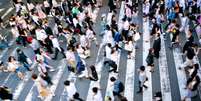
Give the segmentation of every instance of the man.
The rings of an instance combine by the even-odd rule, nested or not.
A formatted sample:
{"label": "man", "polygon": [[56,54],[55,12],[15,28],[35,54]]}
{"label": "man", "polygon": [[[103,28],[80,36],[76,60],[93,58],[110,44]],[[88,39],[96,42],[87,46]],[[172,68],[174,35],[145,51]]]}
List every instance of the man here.
{"label": "man", "polygon": [[115,77],[112,77],[111,76],[110,81],[114,83],[113,95],[116,96],[121,96],[120,92],[121,94],[124,90],[124,86],[123,84],[120,80],[116,80],[116,78]]}
{"label": "man", "polygon": [[68,95],[68,99],[69,101],[74,100],[74,95],[76,94],[77,90],[75,86],[74,82],[69,82],[71,81],[68,80],[64,81],[65,89]]}
{"label": "man", "polygon": [[30,67],[29,69],[30,65],[27,60],[28,57],[27,57],[21,49],[18,49],[16,50],[17,52],[18,61],[23,64],[25,68],[29,71],[31,71]]}
{"label": "man", "polygon": [[108,5],[110,9],[110,11],[112,11],[116,12],[115,9],[116,9],[116,5],[114,4],[114,0],[109,0]]}
{"label": "man", "polygon": [[93,87],[92,90],[93,94],[94,92],[93,99],[92,101],[103,101],[103,100],[100,89],[97,87]]}
{"label": "man", "polygon": [[143,84],[148,80],[145,72],[147,72],[145,70],[145,66],[141,66],[139,70],[138,69],[139,75],[139,91],[136,93],[142,93],[143,89],[143,87],[148,88],[146,85]]}
{"label": "man", "polygon": [[56,60],[57,58],[58,52],[61,52],[64,58],[66,58],[64,51],[64,49],[60,47],[58,39],[52,35],[50,35],[50,39],[52,42],[53,46],[55,49],[55,54],[53,59]]}
{"label": "man", "polygon": [[154,51],[154,56],[158,59],[159,58],[159,54],[161,47],[161,43],[160,34],[158,33],[157,32],[156,37],[154,41],[153,47]]}

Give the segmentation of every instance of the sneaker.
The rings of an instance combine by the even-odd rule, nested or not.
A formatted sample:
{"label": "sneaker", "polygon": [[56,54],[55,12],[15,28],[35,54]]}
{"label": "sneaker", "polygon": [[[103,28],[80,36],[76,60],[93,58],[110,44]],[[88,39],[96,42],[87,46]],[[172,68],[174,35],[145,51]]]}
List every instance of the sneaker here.
{"label": "sneaker", "polygon": [[50,72],[54,72],[56,70],[54,69],[50,69]]}
{"label": "sneaker", "polygon": [[138,94],[143,92],[141,91],[137,91]]}

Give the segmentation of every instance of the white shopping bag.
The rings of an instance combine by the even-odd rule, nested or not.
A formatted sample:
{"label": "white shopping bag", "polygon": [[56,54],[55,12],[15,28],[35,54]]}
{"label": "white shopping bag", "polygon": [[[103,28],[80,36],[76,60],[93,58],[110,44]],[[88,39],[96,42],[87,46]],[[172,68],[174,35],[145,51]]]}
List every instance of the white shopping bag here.
{"label": "white shopping bag", "polygon": [[29,65],[33,63],[30,58],[26,58],[27,61]]}

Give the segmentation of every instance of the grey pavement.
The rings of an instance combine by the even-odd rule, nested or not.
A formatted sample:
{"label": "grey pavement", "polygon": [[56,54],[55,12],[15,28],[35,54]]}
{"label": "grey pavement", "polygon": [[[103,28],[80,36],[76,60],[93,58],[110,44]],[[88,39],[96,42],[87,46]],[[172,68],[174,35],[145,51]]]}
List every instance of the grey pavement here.
{"label": "grey pavement", "polygon": [[[31,73],[38,73],[37,68],[37,64],[33,66],[33,71],[26,73],[27,78],[23,81],[18,78],[16,74],[0,72],[0,85],[5,85],[9,87],[13,93],[16,92],[16,89],[21,89],[19,95],[17,98],[18,101],[42,101],[38,97],[37,89],[30,77]],[[65,60],[60,59],[56,61],[51,60],[49,61],[50,65],[57,69],[55,72],[50,73],[50,77],[57,79],[53,79],[53,81],[57,82],[55,92],[56,96],[52,98],[52,101],[67,101],[67,97],[64,91],[64,87],[63,82],[68,79],[70,74],[66,66]],[[181,99],[178,82],[175,63],[173,54],[173,50],[169,49],[170,43],[170,39],[168,34],[167,39],[164,45],[165,45],[167,60],[169,78],[170,82],[171,94],[172,101],[180,101]],[[136,49],[135,57],[134,62],[135,60],[135,69],[133,72],[135,73],[134,80],[134,86],[133,84],[134,90],[133,101],[143,101],[143,94],[137,94],[138,88],[138,75],[137,70],[143,63],[143,36],[141,38],[137,43],[138,45],[138,49]],[[100,62],[104,57],[104,47],[96,46],[95,43],[92,43],[91,52],[91,57],[85,60],[88,66],[97,64],[95,62]],[[124,84],[127,76],[126,73],[126,69],[134,67],[127,67],[127,61],[128,63],[127,55],[127,51],[123,50],[121,52],[118,71],[118,77]],[[76,82],[75,84],[78,91],[82,99],[86,100],[88,94],[91,81],[89,80],[76,78]],[[159,70],[159,61],[155,59],[155,71],[152,75],[152,79],[148,81],[152,82],[152,94],[158,91],[162,91],[161,90],[160,71]],[[101,43],[102,36],[98,36],[101,30],[100,21],[100,16],[103,14],[107,14],[109,9],[107,6],[107,0],[103,0],[103,7],[100,8],[96,21],[94,25],[94,29],[97,35],[98,43]],[[100,82],[101,91],[103,98],[106,94],[106,91],[108,82],[109,72],[108,74],[109,66],[101,66],[102,69],[100,75],[101,75]],[[15,53],[15,48],[16,50],[17,45],[13,44],[1,58],[5,63],[10,55]],[[139,31],[143,33],[142,5],[139,3]],[[29,47],[27,48],[23,48],[23,50],[32,60],[34,59],[33,50]],[[191,101],[201,101],[201,97],[197,96],[193,98],[192,97]],[[0,5],[8,4],[8,0],[0,0]],[[181,33],[181,38],[182,44],[186,41],[185,37]],[[50,21],[51,28],[54,28],[54,22]],[[199,60],[199,63],[201,63],[201,52],[198,56]],[[116,15],[119,20],[119,8]],[[154,40],[150,40],[150,45],[152,46]],[[198,39],[195,33],[194,34],[196,42]],[[65,49],[65,42],[61,44]],[[59,76],[59,72],[62,72],[61,76]],[[98,55],[98,51],[101,53]],[[22,83],[23,85],[22,89],[21,87]],[[56,78],[58,76],[60,78]],[[148,100],[152,101],[152,99]]]}

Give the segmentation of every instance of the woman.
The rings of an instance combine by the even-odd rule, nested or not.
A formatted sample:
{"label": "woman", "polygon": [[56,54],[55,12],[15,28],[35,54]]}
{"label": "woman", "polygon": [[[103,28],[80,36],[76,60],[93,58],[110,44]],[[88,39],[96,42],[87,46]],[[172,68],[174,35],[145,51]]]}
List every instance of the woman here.
{"label": "woman", "polygon": [[128,37],[128,42],[126,42],[125,46],[125,50],[129,51],[128,52],[128,59],[131,59],[131,54],[133,50],[133,44],[132,37]]}
{"label": "woman", "polygon": [[18,77],[21,79],[25,78],[24,77],[24,74],[21,72],[23,67],[24,66],[20,65],[21,64],[17,61],[16,60],[13,56],[10,56],[8,59],[8,68],[7,66],[8,70],[8,71],[12,72],[16,72]]}
{"label": "woman", "polygon": [[69,71],[74,72],[75,74],[76,70],[76,58],[74,54],[74,47],[68,47],[67,50],[66,54],[66,58],[68,66]]}
{"label": "woman", "polygon": [[41,48],[39,48],[37,52],[38,52],[36,55],[36,61],[39,62],[40,58],[44,63],[49,64],[47,60],[47,59],[50,60],[51,60],[51,56],[50,58],[47,53]]}
{"label": "woman", "polygon": [[46,69],[50,69],[51,72],[55,71],[55,69],[53,69],[53,67],[49,65],[47,65],[47,64],[43,62],[44,61],[40,59],[39,61],[38,68],[39,73],[44,80],[47,81],[48,84],[51,85],[53,84],[49,75],[48,74],[48,70]]}
{"label": "woman", "polygon": [[38,91],[39,92],[39,96],[37,96],[43,100],[44,99],[46,99],[44,98],[50,96],[50,94],[54,96],[54,95],[51,91],[50,93],[50,89],[48,89],[47,84],[47,82],[45,81],[40,77],[35,74],[32,74],[32,79],[35,83]]}
{"label": "woman", "polygon": [[150,51],[149,52],[147,58],[146,57],[147,66],[150,66],[151,67],[150,72],[154,72],[154,49],[152,48],[148,50]]}
{"label": "woman", "polygon": [[43,12],[41,6],[42,8],[42,5],[38,3],[36,3],[36,10],[38,14],[38,16],[41,20],[42,19],[46,18],[46,14]]}
{"label": "woman", "polygon": [[96,69],[94,65],[92,65],[89,67],[88,76],[87,78],[94,81],[98,81],[98,75]]}
{"label": "woman", "polygon": [[144,86],[146,89],[148,88],[144,83],[148,80],[146,75],[145,66],[141,66],[139,70],[138,69],[139,75],[139,91],[136,93],[142,93],[143,89]]}

